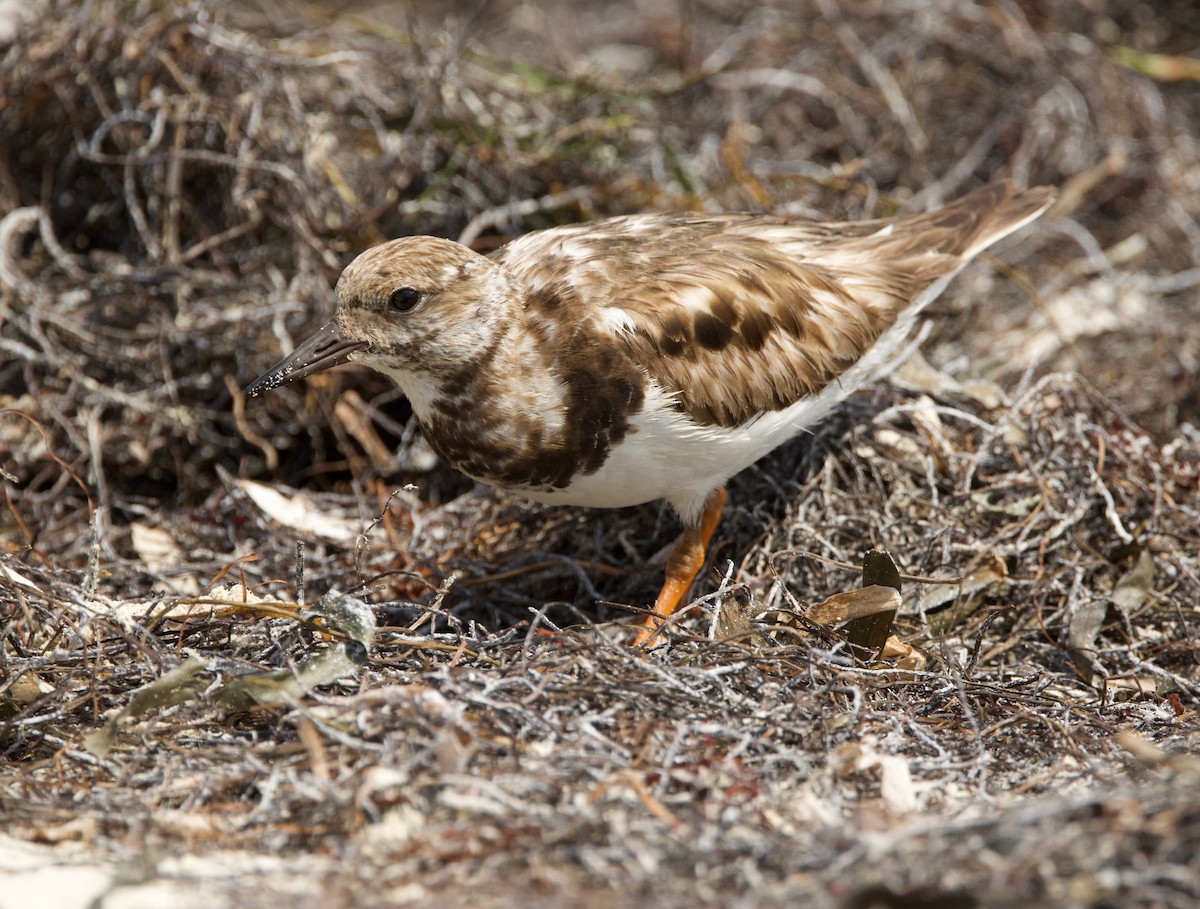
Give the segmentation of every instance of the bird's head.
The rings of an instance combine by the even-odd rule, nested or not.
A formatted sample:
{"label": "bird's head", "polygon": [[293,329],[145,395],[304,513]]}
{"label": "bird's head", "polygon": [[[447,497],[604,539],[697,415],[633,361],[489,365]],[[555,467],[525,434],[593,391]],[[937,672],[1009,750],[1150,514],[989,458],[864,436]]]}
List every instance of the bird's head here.
{"label": "bird's head", "polygon": [[362,253],[346,267],[336,286],[337,305],[335,316],[304,343],[247,387],[245,393],[255,395],[346,362],[359,362],[388,374],[404,387],[415,374],[431,381],[457,372],[496,342],[513,296],[504,271],[485,257],[455,242],[431,237],[409,237],[388,241]]}

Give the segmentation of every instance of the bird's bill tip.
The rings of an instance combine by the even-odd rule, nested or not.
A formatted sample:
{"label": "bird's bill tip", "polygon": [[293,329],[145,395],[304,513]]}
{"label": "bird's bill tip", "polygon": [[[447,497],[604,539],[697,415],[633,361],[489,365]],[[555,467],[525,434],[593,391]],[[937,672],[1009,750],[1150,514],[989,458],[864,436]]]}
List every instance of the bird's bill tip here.
{"label": "bird's bill tip", "polygon": [[311,337],[267,371],[244,388],[243,393],[249,396],[254,396],[290,383],[302,378],[347,362],[353,353],[366,346],[365,342],[344,339],[336,322],[332,320],[323,326]]}

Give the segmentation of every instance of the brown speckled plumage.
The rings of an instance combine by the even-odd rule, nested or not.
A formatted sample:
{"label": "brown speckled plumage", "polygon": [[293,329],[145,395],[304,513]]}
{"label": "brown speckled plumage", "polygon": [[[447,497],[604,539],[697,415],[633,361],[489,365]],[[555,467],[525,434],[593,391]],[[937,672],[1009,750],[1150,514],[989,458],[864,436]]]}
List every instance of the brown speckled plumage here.
{"label": "brown speckled plumage", "polygon": [[1006,181],[987,185],[936,212],[888,221],[821,223],[773,216],[680,214],[633,216],[530,233],[486,258],[450,241],[424,237],[396,239],[366,251],[348,266],[339,282],[336,318],[315,339],[252,386],[254,392],[348,359],[390,374],[408,394],[429,441],[443,458],[473,477],[548,501],[617,506],[664,497],[693,521],[709,493],[737,471],[812,423],[876,371],[916,315],[954,273],[980,250],[1040,214],[1054,195],[1046,188],[1019,191]]}
{"label": "brown speckled plumage", "polygon": [[[960,266],[965,252],[1003,235],[1005,224],[1044,206],[1049,191],[1033,190],[1015,197],[1010,184],[996,182],[934,213],[899,220],[819,224],[802,220],[749,215],[684,215],[638,216],[527,234],[500,250],[494,258],[527,292],[529,311],[586,322],[592,314],[614,306],[630,316],[630,329],[617,337],[660,385],[678,392],[680,406],[698,423],[732,427],[762,412],[780,410],[805,395],[814,395],[859,358],[924,287]],[[877,234],[890,223],[894,230],[885,237]]]}
{"label": "brown speckled plumage", "polygon": [[487,259],[449,240],[415,236],[380,244],[351,262],[338,282],[334,319],[246,390],[252,394],[353,359],[393,377],[408,396],[429,442],[444,459],[472,477],[548,502],[613,507],[666,498],[684,518],[684,533],[667,563],[666,580],[634,643],[646,643],[685,597],[722,510],[725,480],[816,421],[890,362],[919,312],[977,252],[1041,214],[1054,196],[1048,188],[1019,191],[1005,181],[983,187],[936,212],[898,220],[826,224],[756,215],[641,215],[526,234]]}

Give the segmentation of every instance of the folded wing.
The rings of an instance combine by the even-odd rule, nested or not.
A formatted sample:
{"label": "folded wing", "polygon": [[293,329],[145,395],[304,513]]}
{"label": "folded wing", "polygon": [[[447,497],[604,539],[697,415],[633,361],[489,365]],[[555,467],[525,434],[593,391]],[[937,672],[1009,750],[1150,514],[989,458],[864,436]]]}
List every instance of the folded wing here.
{"label": "folded wing", "polygon": [[928,286],[959,269],[982,249],[1036,217],[1052,202],[1053,192],[1047,188],[1019,191],[1006,181],[985,186],[937,211],[896,220],[831,223],[749,215],[646,215],[527,235],[502,249],[496,259],[530,290],[530,318],[537,320],[537,307],[569,307],[577,312],[577,331],[610,332],[623,340],[630,354],[661,387],[675,394],[680,408],[699,424],[732,427],[821,391],[858,360]]}

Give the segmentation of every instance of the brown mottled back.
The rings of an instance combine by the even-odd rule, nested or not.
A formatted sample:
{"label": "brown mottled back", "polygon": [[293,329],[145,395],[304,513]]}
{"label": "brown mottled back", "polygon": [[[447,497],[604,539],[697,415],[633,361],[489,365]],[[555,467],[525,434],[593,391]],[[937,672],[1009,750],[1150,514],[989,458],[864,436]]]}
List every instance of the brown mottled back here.
{"label": "brown mottled back", "polygon": [[494,259],[527,289],[527,316],[561,323],[561,316],[571,312],[576,331],[619,336],[632,356],[660,386],[676,394],[680,407],[701,425],[735,426],[819,392],[861,357],[926,287],[957,270],[981,250],[1038,215],[1053,198],[1049,188],[1018,191],[1007,181],[984,186],[936,212],[888,221],[820,224],[796,219],[747,215],[644,215],[529,234],[501,249]]}

